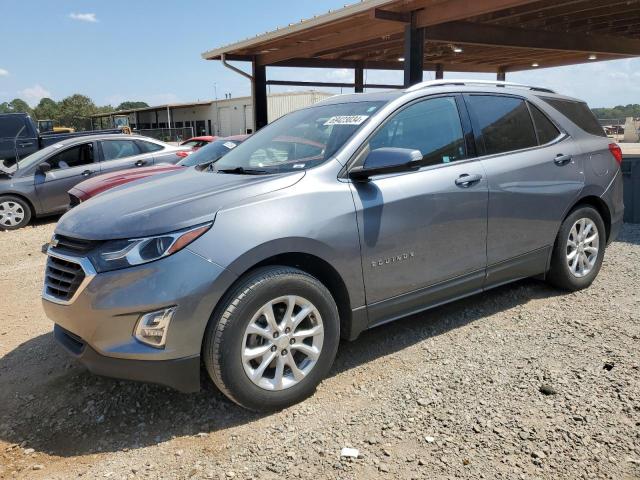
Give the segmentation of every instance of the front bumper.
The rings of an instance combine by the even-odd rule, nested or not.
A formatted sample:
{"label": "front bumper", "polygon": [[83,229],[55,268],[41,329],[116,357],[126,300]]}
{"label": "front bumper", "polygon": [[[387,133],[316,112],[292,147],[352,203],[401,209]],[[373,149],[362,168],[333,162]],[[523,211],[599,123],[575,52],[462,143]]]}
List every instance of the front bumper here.
{"label": "front bumper", "polygon": [[185,393],[192,393],[200,390],[200,355],[170,360],[153,361],[147,360],[137,360],[113,358],[101,355],[80,338],[56,324],[54,330],[54,336],[58,343],[64,347],[66,351],[87,367],[89,371],[95,374],[110,377],[158,384],[170,387]]}
{"label": "front bumper", "polygon": [[[215,306],[236,277],[225,269],[186,249],[158,261],[134,267],[95,275],[69,304],[57,303],[43,297],[43,305],[46,315],[55,323],[56,339],[94,373],[108,376],[164,384],[186,392],[199,388],[200,352],[205,329]],[[176,305],[177,309],[170,324],[164,348],[156,348],[142,343],[134,338],[135,327],[142,314]],[[75,341],[77,349],[72,348]]]}

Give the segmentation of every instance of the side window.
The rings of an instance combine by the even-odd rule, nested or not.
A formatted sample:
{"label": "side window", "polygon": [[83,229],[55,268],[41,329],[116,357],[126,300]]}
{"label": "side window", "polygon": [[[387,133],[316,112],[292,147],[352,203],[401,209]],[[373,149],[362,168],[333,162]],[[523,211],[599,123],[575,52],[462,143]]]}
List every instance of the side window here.
{"label": "side window", "polygon": [[20,137],[26,137],[28,130],[27,130],[24,117],[16,115],[8,115],[0,118],[0,138],[14,138],[23,126],[26,128],[21,132]]}
{"label": "side window", "polygon": [[455,99],[451,97],[439,97],[419,102],[408,107],[398,113],[387,122],[375,135],[370,141],[369,146],[371,150],[387,147],[405,148],[418,150],[422,153],[424,165],[432,165],[450,162],[467,158],[463,132]]}
{"label": "side window", "polygon": [[524,100],[512,97],[491,95],[468,95],[466,99],[470,112],[485,148],[485,155],[497,154],[537,146],[538,142],[531,116]]}
{"label": "side window", "polygon": [[594,135],[606,137],[606,134],[603,129],[586,103],[582,102],[546,97],[539,97],[549,104],[586,132]]}
{"label": "side window", "polygon": [[560,135],[560,132],[556,126],[533,104],[529,103],[530,110],[532,115],[538,139],[540,145],[544,145],[553,141]]}
{"label": "side window", "polygon": [[88,143],[86,144],[78,145],[67,149],[49,158],[47,161],[51,166],[53,170],[66,169],[90,164],[94,162],[93,149],[93,143]]}
{"label": "side window", "polygon": [[140,149],[142,154],[143,153],[148,153],[158,151],[163,149],[164,147],[160,145],[151,142],[138,140],[136,143]]}
{"label": "side window", "polygon": [[140,150],[134,141],[130,140],[107,140],[101,142],[105,162],[106,161],[128,157],[140,154]]}

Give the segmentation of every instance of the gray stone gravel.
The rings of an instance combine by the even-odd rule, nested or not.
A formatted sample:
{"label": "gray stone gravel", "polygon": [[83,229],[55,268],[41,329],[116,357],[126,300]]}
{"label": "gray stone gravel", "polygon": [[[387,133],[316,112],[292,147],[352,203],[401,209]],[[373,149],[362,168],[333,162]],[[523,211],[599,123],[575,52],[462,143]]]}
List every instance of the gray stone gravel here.
{"label": "gray stone gravel", "polygon": [[[0,306],[6,317],[0,321],[0,478],[212,478],[216,479],[353,478],[620,479],[640,478],[640,225],[625,227],[620,239],[607,250],[604,267],[592,288],[572,294],[561,293],[536,280],[523,281],[364,333],[356,342],[341,345],[334,370],[312,398],[282,412],[265,416],[248,413],[229,402],[210,386],[198,395],[184,395],[159,387],[91,376],[55,346],[38,300],[43,259],[35,253],[51,233],[51,223],[17,232],[0,233],[0,259],[5,273],[0,281]],[[357,459],[340,456],[343,446],[359,449]]]}

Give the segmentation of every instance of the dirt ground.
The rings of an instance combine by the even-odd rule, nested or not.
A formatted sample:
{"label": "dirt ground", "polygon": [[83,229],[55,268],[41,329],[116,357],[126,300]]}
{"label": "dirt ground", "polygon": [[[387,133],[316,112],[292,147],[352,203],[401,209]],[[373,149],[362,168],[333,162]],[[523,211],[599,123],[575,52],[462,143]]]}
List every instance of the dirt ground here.
{"label": "dirt ground", "polygon": [[[199,394],[185,395],[160,387],[91,376],[53,342],[51,322],[45,317],[39,300],[45,259],[39,247],[50,238],[55,225],[52,220],[15,232],[0,233],[0,478],[195,478],[248,479],[317,478],[366,479],[374,478],[627,479],[640,478],[640,226],[625,226],[622,237],[607,250],[603,271],[590,289],[573,294],[561,293],[536,280],[523,281],[364,333],[356,342],[342,344],[333,371],[311,399],[277,414],[257,415],[241,410],[209,386]],[[359,449],[358,458],[340,458],[343,446]]]}

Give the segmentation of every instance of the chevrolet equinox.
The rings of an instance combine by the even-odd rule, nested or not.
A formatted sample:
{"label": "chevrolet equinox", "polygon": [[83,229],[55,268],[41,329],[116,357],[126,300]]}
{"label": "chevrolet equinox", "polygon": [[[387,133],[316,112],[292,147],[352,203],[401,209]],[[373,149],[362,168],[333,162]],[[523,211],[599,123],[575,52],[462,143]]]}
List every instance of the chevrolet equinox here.
{"label": "chevrolet equinox", "polygon": [[163,384],[188,393],[199,389],[201,365],[221,392],[240,405],[253,410],[278,410],[310,396],[332,366],[340,339],[355,339],[363,330],[519,279],[535,276],[569,292],[588,287],[600,271],[606,247],[619,232],[623,219],[621,149],[608,139],[585,103],[542,88],[498,82],[438,81],[419,84],[404,91],[336,96],[277,120],[228,153],[212,167],[183,169],[134,182],[93,198],[62,216],[49,246],[43,293],[44,311],[55,323],[55,339],[96,374]]}

